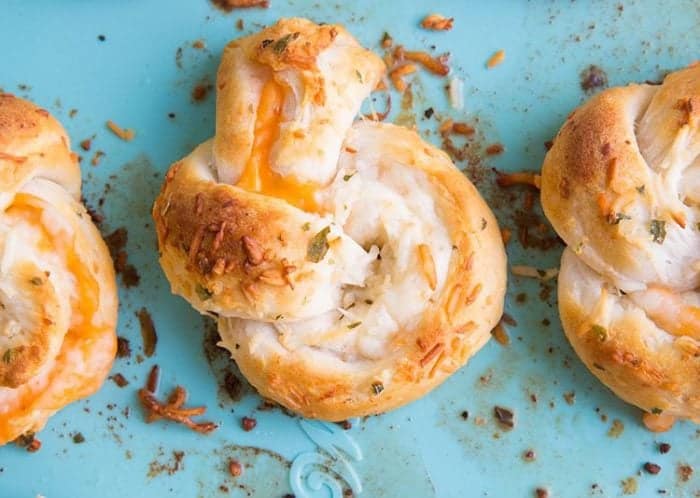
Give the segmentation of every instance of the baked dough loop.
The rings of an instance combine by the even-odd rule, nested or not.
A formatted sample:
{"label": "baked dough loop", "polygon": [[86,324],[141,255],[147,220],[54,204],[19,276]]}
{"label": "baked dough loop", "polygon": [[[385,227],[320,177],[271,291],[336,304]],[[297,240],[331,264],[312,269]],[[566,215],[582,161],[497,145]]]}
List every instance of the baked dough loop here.
{"label": "baked dough loop", "polygon": [[700,65],[669,74],[661,85],[633,85],[604,91],[570,114],[545,159],[542,174],[542,201],[546,215],[568,246],[562,258],[558,294],[562,325],[576,352],[594,374],[624,400],[654,414],[700,420],[700,212]]}
{"label": "baked dough loop", "polygon": [[425,142],[413,131],[387,124],[354,121],[362,103],[384,74],[384,64],[375,54],[361,47],[341,25],[318,25],[303,19],[285,19],[257,34],[233,42],[226,47],[218,74],[217,135],[171,167],[153,210],[162,264],[174,292],[183,296],[201,313],[217,316],[222,347],[227,348],[245,376],[261,394],[304,416],[332,420],[383,412],[416,399],[446,379],[485,343],[502,313],[506,278],[504,247],[495,218],[473,185],[460,173],[445,154]]}
{"label": "baked dough loop", "polygon": [[105,245],[80,200],[80,171],[76,155],[70,151],[68,138],[63,128],[48,112],[9,94],[0,95],[0,446],[23,434],[41,429],[52,414],[67,404],[91,394],[99,388],[110,369],[116,350],[116,327],[117,298],[112,263]]}

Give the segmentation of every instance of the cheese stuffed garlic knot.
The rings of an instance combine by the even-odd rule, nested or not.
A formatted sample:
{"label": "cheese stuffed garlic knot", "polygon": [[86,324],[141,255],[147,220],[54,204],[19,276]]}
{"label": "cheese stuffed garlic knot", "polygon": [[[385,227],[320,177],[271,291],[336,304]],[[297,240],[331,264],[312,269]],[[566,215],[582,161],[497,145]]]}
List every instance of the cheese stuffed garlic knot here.
{"label": "cheese stuffed garlic knot", "polygon": [[606,90],[572,113],[557,137],[544,162],[542,174],[542,200],[546,215],[568,246],[562,258],[559,280],[559,304],[562,322],[568,338],[589,369],[621,398],[658,417],[645,417],[648,425],[658,429],[660,417],[671,423],[675,416],[700,422],[700,212],[700,65],[669,74],[661,85],[634,85]]}
{"label": "cheese stuffed garlic knot", "polygon": [[48,112],[9,94],[0,94],[0,445],[23,434],[41,429],[52,414],[70,402],[91,394],[101,386],[111,366],[116,350],[116,327],[117,299],[112,262],[103,241],[80,200],[80,171],[76,155],[70,151],[68,137],[61,126]]}
{"label": "cheese stuffed garlic knot", "polygon": [[217,124],[215,137],[172,166],[153,208],[162,265],[174,292],[186,298],[199,312],[217,317],[222,346],[229,350],[242,372],[260,393],[303,415],[331,420],[382,412],[420,397],[465,363],[487,341],[502,312],[505,289],[505,254],[496,220],[472,184],[454,167],[447,155],[423,141],[415,132],[388,124],[354,121],[363,102],[384,74],[384,65],[378,57],[364,48],[340,25],[317,25],[304,19],[285,19],[259,33],[230,43],[224,51],[217,79]]}

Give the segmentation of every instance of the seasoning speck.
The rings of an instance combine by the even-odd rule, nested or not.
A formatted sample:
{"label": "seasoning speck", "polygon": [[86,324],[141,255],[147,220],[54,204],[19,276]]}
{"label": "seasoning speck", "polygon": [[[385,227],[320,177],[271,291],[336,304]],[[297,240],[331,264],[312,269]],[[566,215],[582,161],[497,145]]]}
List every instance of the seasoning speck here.
{"label": "seasoning speck", "polygon": [[504,429],[509,430],[513,428],[515,424],[513,412],[509,409],[498,406],[494,406],[494,414],[497,421]]}
{"label": "seasoning speck", "polygon": [[611,426],[607,433],[607,436],[613,438],[618,438],[624,431],[624,425],[622,421],[618,419],[613,419]]}
{"label": "seasoning speck", "polygon": [[590,65],[581,72],[580,77],[580,87],[587,93],[593,93],[599,89],[607,86],[608,82],[608,77],[604,70],[595,65]]}
{"label": "seasoning speck", "polygon": [[680,464],[677,470],[678,476],[681,482],[687,482],[691,477],[694,471],[690,465],[686,464]]}
{"label": "seasoning speck", "polygon": [[243,467],[239,461],[233,459],[229,461],[228,468],[230,475],[234,477],[238,477],[238,476],[242,475],[243,469]]}
{"label": "seasoning speck", "polygon": [[84,443],[85,442],[85,438],[82,434],[81,432],[76,432],[72,437],[72,439],[73,443],[78,444]]}
{"label": "seasoning speck", "polygon": [[658,448],[658,449],[661,454],[665,454],[669,452],[671,448],[671,445],[667,443],[659,443]]}
{"label": "seasoning speck", "polygon": [[247,432],[251,431],[255,428],[257,424],[257,420],[253,418],[249,417],[243,417],[241,421],[241,426],[243,430]]}

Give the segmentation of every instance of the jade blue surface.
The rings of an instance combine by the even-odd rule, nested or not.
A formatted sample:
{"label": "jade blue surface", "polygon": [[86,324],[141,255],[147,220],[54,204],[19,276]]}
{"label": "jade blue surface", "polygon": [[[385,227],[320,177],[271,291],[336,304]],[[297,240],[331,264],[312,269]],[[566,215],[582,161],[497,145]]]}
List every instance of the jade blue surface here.
{"label": "jade blue surface", "polygon": [[[419,126],[427,139],[440,144],[436,117],[424,118],[425,108],[474,124],[478,130],[465,160],[458,162],[492,204],[502,226],[514,230],[527,192],[517,188],[504,194],[495,186],[493,170],[538,170],[545,152],[544,143],[552,137],[568,113],[587,97],[580,85],[581,72],[594,63],[606,72],[609,85],[655,79],[700,57],[700,5],[696,0],[611,2],[593,1],[334,1],[271,0],[271,8],[220,12],[206,0],[59,0],[3,0],[0,13],[0,88],[37,101],[62,120],[83,160],[84,197],[104,216],[103,234],[123,226],[128,228],[128,258],[141,275],[139,286],[119,289],[121,303],[118,333],[131,341],[131,358],[117,359],[112,370],[130,381],[123,389],[108,380],[99,393],[54,415],[39,436],[44,446],[33,455],[12,444],[0,449],[0,498],[167,497],[282,497],[291,492],[298,498],[351,495],[373,498],[531,497],[537,488],[546,488],[553,497],[618,496],[697,496],[700,491],[700,434],[692,423],[679,423],[671,432],[657,436],[641,427],[639,411],[617,399],[582,366],[563,336],[556,313],[556,279],[545,283],[510,275],[507,310],[518,325],[506,325],[511,344],[504,346],[492,340],[470,363],[424,399],[388,414],[354,421],[350,430],[291,417],[278,409],[260,410],[260,400],[245,383],[234,400],[219,386],[236,370],[213,345],[211,327],[183,300],[172,295],[158,265],[150,208],[168,166],[214,132],[214,91],[201,102],[192,102],[193,87],[213,85],[220,52],[228,40],[259,29],[282,16],[306,16],[318,21],[343,23],[366,45],[377,50],[384,30],[405,46],[450,53],[452,73],[464,81],[464,110],[450,109],[444,88],[446,81],[421,72],[412,82],[414,114],[401,109],[395,94],[393,119]],[[153,364],[161,366],[163,392],[180,383],[190,391],[190,404],[208,406],[205,418],[221,424],[217,431],[206,437],[171,423],[146,424],[135,395]],[[560,246],[547,251],[522,246],[516,235],[508,245],[510,263],[550,268],[558,265]],[[143,306],[151,313],[159,336],[155,356],[144,357],[137,313]],[[452,32],[431,33],[417,27],[421,18],[432,11],[456,18]],[[510,408],[517,419],[513,431],[501,430],[493,416],[494,405]],[[124,143],[104,128],[108,118],[137,132],[134,141]],[[505,49],[505,62],[488,71],[486,60],[498,49]],[[233,479],[226,468],[231,458],[244,464],[242,476]],[[482,153],[491,142],[505,145],[505,153],[493,157]],[[244,433],[239,422],[244,415],[256,418],[257,428]],[[653,477],[640,469],[647,460],[661,465],[661,472]],[[688,481],[679,478],[678,467],[687,463],[697,469]],[[81,151],[77,143],[94,135],[91,152]],[[96,149],[106,153],[97,167],[89,163]],[[671,443],[670,453],[659,454],[657,443]],[[530,463],[522,455],[531,448],[537,457]],[[78,445],[72,438],[79,431],[86,440]],[[192,47],[201,38],[205,48]]]}

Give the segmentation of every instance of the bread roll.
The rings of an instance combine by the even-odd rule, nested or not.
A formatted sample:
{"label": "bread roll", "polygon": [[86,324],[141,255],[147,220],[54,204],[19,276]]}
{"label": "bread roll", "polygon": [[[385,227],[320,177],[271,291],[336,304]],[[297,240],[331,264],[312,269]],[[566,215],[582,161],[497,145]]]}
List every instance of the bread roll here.
{"label": "bread roll", "polygon": [[404,127],[354,120],[361,104],[382,77],[385,66],[377,56],[361,47],[341,25],[317,25],[304,19],[284,19],[259,33],[230,43],[224,51],[217,82],[217,135],[171,167],[153,210],[162,264],[174,292],[186,298],[199,312],[217,317],[222,346],[227,348],[245,376],[261,394],[304,416],[332,420],[383,412],[416,399],[442,382],[485,344],[502,313],[505,288],[505,253],[497,222],[475,188],[444,154]]}
{"label": "bread roll", "polygon": [[652,414],[700,420],[700,212],[700,65],[669,74],[661,85],[631,85],[602,92],[569,115],[545,159],[542,172],[542,201],[546,215],[568,246],[562,258],[558,292],[561,317],[566,335],[588,368],[620,397]]}
{"label": "bread roll", "polygon": [[70,151],[68,138],[63,128],[48,112],[26,101],[7,94],[0,94],[0,309],[0,446],[23,434],[40,430],[52,414],[67,404],[93,393],[100,387],[110,368],[116,351],[116,333],[117,298],[112,263],[105,245],[80,200],[80,171],[76,155]]}

